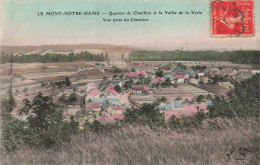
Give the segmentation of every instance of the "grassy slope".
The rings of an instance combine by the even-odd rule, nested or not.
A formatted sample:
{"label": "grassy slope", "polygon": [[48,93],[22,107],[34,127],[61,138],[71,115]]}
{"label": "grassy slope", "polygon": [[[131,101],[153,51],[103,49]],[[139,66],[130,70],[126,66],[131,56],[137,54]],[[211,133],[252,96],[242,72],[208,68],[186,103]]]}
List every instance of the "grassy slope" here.
{"label": "grassy slope", "polygon": [[[118,130],[114,130],[109,133],[98,134],[89,133],[78,135],[72,138],[71,142],[60,144],[48,150],[40,148],[34,148],[24,147],[20,149],[15,153],[6,155],[2,155],[2,164],[90,164],[176,164],[259,164],[258,154],[259,156],[259,144],[258,123],[255,119],[240,120],[230,120],[218,118],[213,120],[204,121],[204,123],[197,128],[191,128],[176,130],[159,129],[155,131],[147,127],[127,126]],[[226,155],[232,147],[237,148],[231,156],[234,159],[240,146],[251,150],[244,160],[229,160]]]}

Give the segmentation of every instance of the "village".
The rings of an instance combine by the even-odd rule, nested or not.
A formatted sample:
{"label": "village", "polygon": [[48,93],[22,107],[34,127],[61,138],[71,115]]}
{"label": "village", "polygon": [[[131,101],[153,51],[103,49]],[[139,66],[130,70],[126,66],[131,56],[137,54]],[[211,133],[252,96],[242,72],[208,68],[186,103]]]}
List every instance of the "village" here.
{"label": "village", "polygon": [[[235,68],[227,68],[223,69],[223,67],[213,68],[209,68],[197,65],[188,67],[180,62],[178,63],[174,62],[169,64],[170,68],[163,68],[160,66],[154,66],[154,72],[149,72],[132,68],[123,72],[119,75],[115,74],[110,78],[104,76],[102,80],[89,82],[85,85],[79,86],[73,89],[66,89],[62,92],[58,94],[58,98],[69,97],[75,95],[82,98],[80,103],[70,105],[66,112],[67,120],[72,114],[82,125],[86,120],[91,123],[97,121],[103,124],[114,123],[124,120],[124,113],[128,108],[135,107],[140,107],[145,103],[160,102],[156,109],[165,116],[165,121],[167,121],[173,116],[180,118],[183,116],[193,116],[200,110],[207,112],[207,107],[213,104],[212,100],[215,96],[226,97],[226,94],[232,87],[231,81],[243,77],[252,75],[251,73],[245,70],[239,71]],[[121,70],[119,68],[113,67],[117,70]]]}
{"label": "village", "polygon": [[[13,116],[25,121],[28,115],[19,115],[19,110],[23,105],[23,100],[27,98],[31,101],[39,91],[45,95],[53,97],[55,103],[63,107],[65,119],[69,121],[72,115],[79,124],[81,128],[86,121],[90,123],[97,121],[103,124],[110,124],[117,123],[124,120],[124,113],[130,108],[136,107],[139,108],[145,103],[149,104],[158,103],[157,110],[164,115],[165,121],[169,121],[173,116],[180,118],[184,116],[192,116],[196,114],[198,110],[206,112],[208,111],[207,107],[213,104],[212,99],[216,96],[227,98],[227,93],[233,86],[231,82],[235,80],[239,81],[251,77],[257,70],[248,65],[234,64],[229,62],[207,61],[130,61],[126,55],[109,56],[110,61],[92,62],[49,63],[34,63],[25,65],[30,65],[30,69],[24,68],[25,66],[21,64],[14,64],[13,72],[17,73],[13,75],[12,86],[13,92],[17,106],[13,112]],[[2,80],[1,88],[6,89],[9,87],[8,74]],[[8,73],[9,63],[1,66],[4,73]],[[6,97],[6,93],[2,93],[1,97]]]}

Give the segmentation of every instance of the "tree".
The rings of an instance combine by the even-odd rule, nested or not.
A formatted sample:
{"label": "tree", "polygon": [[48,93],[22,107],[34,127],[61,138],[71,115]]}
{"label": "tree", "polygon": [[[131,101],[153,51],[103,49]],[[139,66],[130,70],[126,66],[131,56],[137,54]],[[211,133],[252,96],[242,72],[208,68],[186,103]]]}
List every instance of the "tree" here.
{"label": "tree", "polygon": [[120,76],[121,81],[122,80],[123,80],[124,75],[122,73]]}
{"label": "tree", "polygon": [[20,114],[24,113],[30,116],[28,118],[27,116],[28,125],[28,129],[29,129],[31,133],[30,140],[34,143],[43,143],[47,146],[49,146],[55,143],[58,138],[60,138],[61,134],[60,134],[63,127],[64,122],[63,121],[63,113],[59,106],[55,105],[53,101],[52,97],[46,96],[39,92],[31,102],[27,99],[23,100],[24,106],[20,109]]}
{"label": "tree", "polygon": [[160,101],[164,103],[167,101],[167,98],[163,96],[163,97],[160,98]]}
{"label": "tree", "polygon": [[196,102],[202,102],[204,98],[204,96],[203,95],[199,95],[196,99]]}
{"label": "tree", "polygon": [[210,116],[213,117],[219,117],[217,116],[226,117],[234,117],[238,116],[239,117],[254,116],[259,117],[259,99],[260,95],[259,88],[259,77],[260,79],[259,73],[257,73],[250,78],[239,82],[240,81],[235,81],[233,82],[234,88],[228,93],[227,94],[228,98],[220,97],[216,97],[212,100],[213,104],[209,108]]}
{"label": "tree", "polygon": [[157,77],[163,77],[164,75],[162,70],[158,71],[155,72],[157,73],[155,73]]}
{"label": "tree", "polygon": [[119,93],[121,93],[121,87],[118,85],[117,84],[114,88],[116,92],[117,91]]}
{"label": "tree", "polygon": [[163,86],[168,87],[172,85],[171,81],[168,77],[166,80],[166,81],[161,84]]}
{"label": "tree", "polygon": [[124,113],[125,117],[125,122],[132,123],[136,123],[153,125],[154,124],[156,125],[164,121],[164,117],[156,108],[158,105],[158,103],[154,102],[153,104],[149,104],[145,103],[139,108],[134,107],[132,108],[126,109],[128,110]]}
{"label": "tree", "polygon": [[58,101],[64,103],[66,101],[65,94],[62,94],[62,95],[59,99]]}
{"label": "tree", "polygon": [[70,86],[71,85],[71,81],[70,81],[69,77],[65,77],[65,82],[66,86]]}
{"label": "tree", "polygon": [[133,68],[131,68],[131,72],[135,72],[137,71]]}
{"label": "tree", "polygon": [[69,126],[72,130],[73,131],[77,132],[79,125],[79,123],[75,121],[73,114],[72,116],[71,114]]}
{"label": "tree", "polygon": [[185,70],[187,69],[187,66],[183,65],[182,63],[178,63],[177,66],[179,68],[181,68]]}
{"label": "tree", "polygon": [[104,75],[103,80],[107,80],[107,77],[105,76]]}
{"label": "tree", "polygon": [[126,89],[132,88],[131,87],[133,84],[133,80],[131,78],[129,81],[125,81],[124,85],[122,86]]}
{"label": "tree", "polygon": [[70,94],[67,101],[69,102],[67,103],[72,103],[78,100],[77,99],[75,92],[74,94],[74,92]]}

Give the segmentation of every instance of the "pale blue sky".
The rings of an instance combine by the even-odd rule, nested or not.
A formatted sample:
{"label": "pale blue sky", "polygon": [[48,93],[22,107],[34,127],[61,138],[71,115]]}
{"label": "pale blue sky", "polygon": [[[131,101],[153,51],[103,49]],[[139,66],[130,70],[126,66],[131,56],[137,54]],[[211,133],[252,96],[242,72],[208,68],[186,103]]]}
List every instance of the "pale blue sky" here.
{"label": "pale blue sky", "polygon": [[[256,35],[254,38],[210,39],[209,0],[167,0],[163,1],[155,0],[111,0],[109,1],[97,0],[8,0],[2,0],[1,7],[1,45],[30,45],[53,44],[66,44],[89,43],[111,44],[124,45],[129,45],[152,49],[259,49],[260,40],[258,31],[259,27],[259,0],[255,1],[255,23]],[[169,16],[165,15],[141,16],[108,16],[103,15],[99,16],[37,16],[37,12],[58,11],[64,12],[67,11],[98,11],[102,12],[117,11],[167,11],[165,10],[180,11],[201,11],[202,15],[173,15]],[[103,17],[108,18],[148,18],[149,22],[109,23],[102,22]]]}

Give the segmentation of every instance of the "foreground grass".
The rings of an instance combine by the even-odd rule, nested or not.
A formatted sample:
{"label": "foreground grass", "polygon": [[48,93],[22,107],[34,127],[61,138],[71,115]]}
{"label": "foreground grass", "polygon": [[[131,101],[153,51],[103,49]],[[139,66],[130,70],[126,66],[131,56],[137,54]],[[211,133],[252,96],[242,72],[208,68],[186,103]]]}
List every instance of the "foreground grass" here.
{"label": "foreground grass", "polygon": [[[259,146],[258,121],[255,119],[236,119],[232,120],[226,119],[219,118],[204,121],[203,124],[195,127],[185,128],[179,130],[159,129],[154,130],[144,126],[126,126],[122,128],[97,134],[90,132],[72,137],[72,141],[59,144],[50,149],[39,148],[33,148],[28,146],[24,146],[13,153],[3,154],[1,160],[1,164],[33,164],[37,165],[42,164],[66,164],[70,165],[77,164],[154,164],[241,164],[259,164]],[[230,156],[230,160],[227,155],[234,146],[234,150]],[[244,158],[244,160],[235,160],[238,158]],[[246,156],[241,155],[242,151]],[[242,147],[242,150],[238,150]]]}

